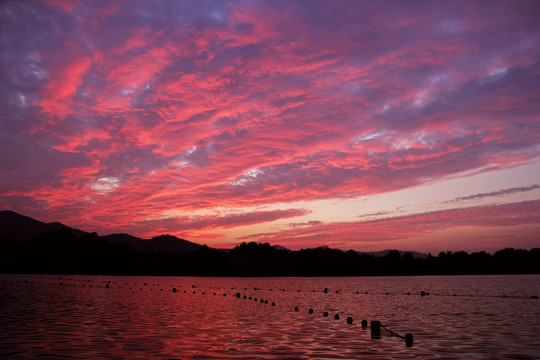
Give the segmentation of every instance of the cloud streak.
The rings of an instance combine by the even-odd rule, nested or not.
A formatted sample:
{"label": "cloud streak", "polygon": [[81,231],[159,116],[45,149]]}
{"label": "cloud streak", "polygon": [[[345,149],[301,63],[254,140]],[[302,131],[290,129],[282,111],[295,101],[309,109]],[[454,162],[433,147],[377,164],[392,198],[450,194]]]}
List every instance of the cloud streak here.
{"label": "cloud streak", "polygon": [[529,185],[531,186],[503,189],[486,193],[480,193],[456,198],[447,202],[456,202],[472,200],[479,200],[488,197],[495,197],[509,195],[526,192],[532,191],[540,188],[540,184]]}

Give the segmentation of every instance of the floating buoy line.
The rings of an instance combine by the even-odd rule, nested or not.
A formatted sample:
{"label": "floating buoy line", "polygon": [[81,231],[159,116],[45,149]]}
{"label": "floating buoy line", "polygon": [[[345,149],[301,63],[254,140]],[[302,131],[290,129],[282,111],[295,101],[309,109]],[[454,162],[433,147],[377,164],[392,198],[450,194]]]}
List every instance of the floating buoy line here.
{"label": "floating buoy line", "polygon": [[[0,282],[23,282],[29,284],[39,284],[69,287],[97,288],[112,289],[130,286],[129,290],[137,289],[141,292],[144,288],[153,291],[154,287],[163,292],[163,288],[159,283],[149,284],[145,282],[141,284],[124,282],[120,283],[116,281],[73,278],[48,276],[42,276],[40,281],[24,279],[0,279]],[[431,294],[426,290],[405,293],[375,292],[366,290],[362,291],[345,291],[338,289],[330,292],[327,287],[322,290],[311,290],[312,293],[337,294],[350,293],[361,295],[418,296],[422,297],[437,296],[492,298],[501,297],[507,299],[522,299],[527,298],[534,299],[538,299],[538,295],[524,296],[515,296],[503,294],[498,296],[494,295],[471,295],[463,294],[459,295],[455,293],[449,294]],[[403,336],[398,334],[382,324],[379,320],[373,320],[368,323],[367,319],[362,319],[359,324],[363,330],[370,330],[371,339],[379,339],[383,336],[392,337],[396,337],[402,339],[407,347],[412,347],[414,343],[414,338],[412,334],[408,333]],[[224,297],[232,294],[235,298],[247,300],[262,304],[271,304],[272,308],[276,306],[276,302],[260,297],[255,297],[249,294],[243,294],[237,291],[233,294],[228,292],[228,290],[218,287],[219,293]],[[275,290],[271,288],[265,290],[257,287],[251,289],[243,288],[244,291],[265,292],[272,292]],[[196,285],[191,285],[191,294],[199,294],[206,295],[206,291],[197,291],[200,287]],[[170,285],[172,293],[180,293],[179,289],[183,285]],[[345,321],[347,325],[354,326],[354,320],[350,315]],[[285,292],[290,291],[301,292],[301,289],[279,289],[275,291]],[[328,311],[324,311],[320,313],[324,318],[328,318],[330,315]],[[308,315],[315,315],[315,311],[312,307],[307,310]],[[340,315],[336,312],[332,317],[336,321],[340,320]],[[291,311],[298,312],[301,310],[298,306],[294,306]],[[213,296],[218,296],[218,291],[213,291]],[[188,294],[187,290],[183,290],[183,294]],[[229,290],[238,290],[233,287]],[[210,286],[208,290],[213,289]]]}

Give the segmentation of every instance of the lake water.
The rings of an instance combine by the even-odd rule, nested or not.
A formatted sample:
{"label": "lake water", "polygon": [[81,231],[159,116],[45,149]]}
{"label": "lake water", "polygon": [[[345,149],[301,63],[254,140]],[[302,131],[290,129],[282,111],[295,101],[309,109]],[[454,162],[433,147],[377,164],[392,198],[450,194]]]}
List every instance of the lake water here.
{"label": "lake water", "polygon": [[[530,297],[540,295],[540,275],[477,276],[290,278],[123,277],[118,276],[0,275],[0,357],[15,359],[77,358],[84,359],[425,359],[540,359],[540,300]],[[415,344],[408,348],[403,339],[384,330],[380,339],[372,338],[370,328],[363,328],[360,321],[377,320],[397,335],[413,334]],[[353,318],[353,324],[346,324],[347,317]],[[429,292],[428,296],[421,296],[421,291]]]}

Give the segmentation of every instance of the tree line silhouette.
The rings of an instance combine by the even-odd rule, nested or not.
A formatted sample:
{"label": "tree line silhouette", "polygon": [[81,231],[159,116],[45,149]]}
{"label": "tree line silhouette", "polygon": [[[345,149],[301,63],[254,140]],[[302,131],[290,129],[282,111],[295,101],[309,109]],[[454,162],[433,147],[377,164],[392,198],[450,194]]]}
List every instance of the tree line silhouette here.
{"label": "tree line silhouette", "polygon": [[411,253],[400,254],[396,249],[381,257],[349,250],[345,251],[323,247],[293,251],[276,248],[266,243],[242,243],[227,252],[205,246],[184,255],[168,252],[136,251],[128,245],[121,243],[111,243],[94,233],[76,237],[69,228],[46,232],[24,243],[8,239],[0,239],[0,273],[90,274],[220,276],[366,276],[478,274],[511,274],[540,273],[540,247],[529,250],[507,248],[496,252],[492,255],[485,252],[442,252],[437,256],[429,255],[425,258],[414,257]]}

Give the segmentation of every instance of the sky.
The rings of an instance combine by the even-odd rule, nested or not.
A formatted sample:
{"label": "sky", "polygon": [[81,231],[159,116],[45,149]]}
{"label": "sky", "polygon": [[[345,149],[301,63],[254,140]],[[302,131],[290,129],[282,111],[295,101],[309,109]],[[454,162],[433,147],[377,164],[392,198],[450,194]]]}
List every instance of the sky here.
{"label": "sky", "polygon": [[540,246],[540,1],[277,1],[122,1],[1,1],[0,7],[0,206],[46,222],[56,221],[97,234],[127,233],[147,239],[164,233],[218,248],[230,248],[243,241],[266,242],[295,249],[323,246],[361,251],[395,249],[436,253],[443,251],[494,251],[507,247],[528,249]]}

